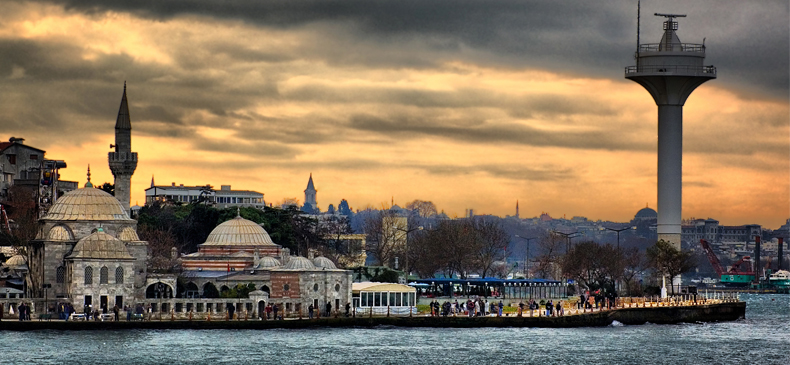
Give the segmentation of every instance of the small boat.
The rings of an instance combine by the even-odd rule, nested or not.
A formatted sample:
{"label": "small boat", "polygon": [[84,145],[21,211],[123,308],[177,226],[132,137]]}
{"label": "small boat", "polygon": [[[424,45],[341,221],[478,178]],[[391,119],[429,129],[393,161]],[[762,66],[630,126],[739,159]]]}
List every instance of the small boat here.
{"label": "small boat", "polygon": [[769,276],[769,285],[779,288],[790,288],[790,271],[784,270],[780,270],[774,273]]}

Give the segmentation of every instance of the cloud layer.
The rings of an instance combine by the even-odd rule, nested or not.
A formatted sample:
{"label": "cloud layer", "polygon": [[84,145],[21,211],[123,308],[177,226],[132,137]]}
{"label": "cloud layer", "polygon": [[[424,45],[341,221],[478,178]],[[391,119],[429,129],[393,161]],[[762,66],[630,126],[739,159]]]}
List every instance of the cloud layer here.
{"label": "cloud layer", "polygon": [[[188,184],[223,183],[264,192],[269,202],[300,195],[308,173],[313,171],[323,207],[346,197],[355,208],[395,198],[402,202],[416,198],[432,200],[450,212],[461,213],[466,207],[490,214],[511,214],[516,198],[527,215],[548,211],[624,221],[645,204],[655,202],[656,108],[646,91],[623,78],[623,67],[631,64],[636,35],[636,2],[425,1],[189,1],[5,1],[0,28],[0,121],[4,136],[16,135],[77,167],[84,162],[103,165],[124,80],[128,81],[135,150],[141,154],[133,198],[140,200],[149,175]],[[707,63],[717,65],[720,77],[695,91],[685,108],[684,216],[712,216],[734,224],[757,222],[776,227],[790,214],[788,110],[788,3],[765,1],[758,6],[736,1],[663,2],[659,4],[642,3],[642,42],[658,42],[663,19],[650,15],[655,12],[688,13],[680,22],[681,41],[707,44]],[[751,201],[737,213],[723,208],[744,201]],[[81,170],[69,168],[68,175],[81,180]]]}

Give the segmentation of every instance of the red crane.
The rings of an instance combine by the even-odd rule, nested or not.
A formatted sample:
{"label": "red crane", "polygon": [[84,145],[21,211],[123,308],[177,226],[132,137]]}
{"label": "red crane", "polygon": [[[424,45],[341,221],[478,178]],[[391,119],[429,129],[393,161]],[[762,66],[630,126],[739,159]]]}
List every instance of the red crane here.
{"label": "red crane", "polygon": [[702,247],[705,251],[708,258],[711,264],[718,275],[754,275],[751,262],[751,256],[744,256],[732,265],[729,271],[725,271],[722,267],[718,258],[709,244],[705,239],[701,239],[700,242]]}

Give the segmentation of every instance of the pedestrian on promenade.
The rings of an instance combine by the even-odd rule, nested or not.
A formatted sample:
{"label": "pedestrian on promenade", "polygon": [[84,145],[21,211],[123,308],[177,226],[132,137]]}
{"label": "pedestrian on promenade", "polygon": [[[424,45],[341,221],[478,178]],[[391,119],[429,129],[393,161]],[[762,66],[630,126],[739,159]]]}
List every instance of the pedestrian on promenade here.
{"label": "pedestrian on promenade", "polygon": [[[331,316],[331,312],[332,306],[330,302],[328,300],[325,306],[326,310],[326,316],[329,317]],[[276,311],[275,312],[275,319],[277,318]]]}
{"label": "pedestrian on promenade", "polygon": [[120,309],[116,303],[113,308],[114,317],[114,321],[119,321],[119,315]]}
{"label": "pedestrian on promenade", "polygon": [[349,317],[350,315],[351,305],[348,301],[345,306],[345,317]]}
{"label": "pedestrian on promenade", "polygon": [[22,303],[18,306],[19,320],[19,321],[23,321],[25,320],[24,303]]}
{"label": "pedestrian on promenade", "polygon": [[503,313],[504,304],[503,304],[502,300],[500,300],[498,306],[498,316],[501,317]]}
{"label": "pedestrian on promenade", "polygon": [[559,302],[556,305],[556,314],[557,316],[561,316],[563,315],[562,310],[562,306],[561,301],[557,301]]}
{"label": "pedestrian on promenade", "polygon": [[308,311],[309,319],[313,319],[314,311],[313,303],[308,306]]}
{"label": "pedestrian on promenade", "polygon": [[275,303],[272,307],[273,314],[274,316],[274,320],[275,320],[279,319],[278,314],[279,308],[277,304]]}

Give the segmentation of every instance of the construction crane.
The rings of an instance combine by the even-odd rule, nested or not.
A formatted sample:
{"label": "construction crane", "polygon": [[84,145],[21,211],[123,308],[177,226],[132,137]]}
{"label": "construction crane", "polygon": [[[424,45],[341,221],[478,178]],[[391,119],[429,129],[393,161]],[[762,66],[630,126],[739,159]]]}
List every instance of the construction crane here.
{"label": "construction crane", "polygon": [[729,271],[723,269],[719,260],[709,243],[705,239],[701,239],[700,243],[716,273],[719,275],[721,283],[727,286],[746,286],[753,281],[755,277],[750,256],[744,256],[732,265]]}

